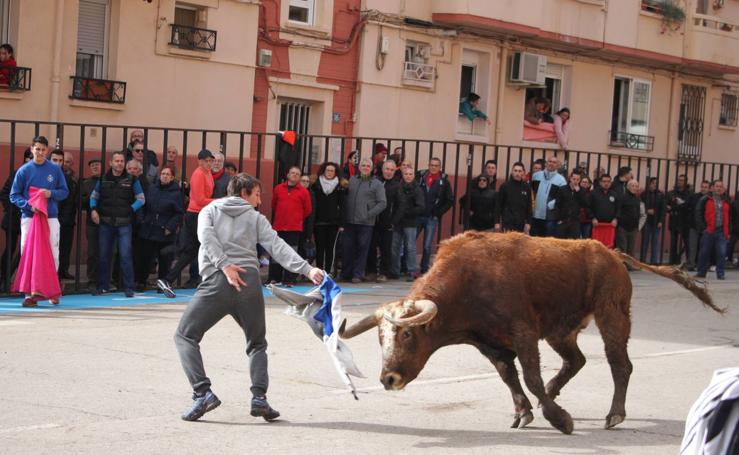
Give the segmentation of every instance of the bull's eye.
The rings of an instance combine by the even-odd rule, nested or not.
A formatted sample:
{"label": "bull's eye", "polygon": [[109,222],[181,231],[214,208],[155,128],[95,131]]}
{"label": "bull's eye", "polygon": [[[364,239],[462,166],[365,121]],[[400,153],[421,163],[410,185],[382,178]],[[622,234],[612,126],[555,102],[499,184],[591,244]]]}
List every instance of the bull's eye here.
{"label": "bull's eye", "polygon": [[409,330],[407,330],[402,333],[402,336],[405,341],[406,340],[411,338],[412,336],[412,332]]}

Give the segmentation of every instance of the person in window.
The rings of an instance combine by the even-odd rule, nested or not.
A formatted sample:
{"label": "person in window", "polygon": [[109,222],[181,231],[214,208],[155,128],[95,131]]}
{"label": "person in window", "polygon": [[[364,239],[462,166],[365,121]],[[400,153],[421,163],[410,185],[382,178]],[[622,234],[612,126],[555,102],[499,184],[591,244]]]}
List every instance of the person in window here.
{"label": "person in window", "polygon": [[562,150],[568,150],[570,109],[565,107],[559,110],[554,117],[554,128],[558,144]]}
{"label": "person in window", "polygon": [[550,101],[544,97],[532,97],[527,103],[525,109],[525,114],[524,119],[529,122],[536,125],[546,121],[546,117],[551,105]]}
{"label": "person in window", "polygon": [[12,82],[17,64],[14,58],[14,52],[13,47],[9,44],[5,43],[5,44],[0,45],[0,86],[9,86]]}
{"label": "person in window", "polygon": [[459,113],[462,114],[472,122],[477,118],[480,118],[486,121],[489,126],[492,122],[485,113],[479,110],[480,98],[478,94],[472,92],[461,100],[459,106]]}

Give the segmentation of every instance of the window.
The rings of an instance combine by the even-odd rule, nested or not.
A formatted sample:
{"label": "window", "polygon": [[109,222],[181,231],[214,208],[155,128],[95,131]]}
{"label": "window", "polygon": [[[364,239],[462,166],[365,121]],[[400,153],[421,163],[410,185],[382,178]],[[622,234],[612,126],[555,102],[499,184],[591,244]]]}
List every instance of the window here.
{"label": "window", "polygon": [[0,43],[8,43],[10,40],[10,6],[11,0],[0,0]]}
{"label": "window", "polygon": [[106,75],[105,69],[106,65],[107,29],[109,9],[107,0],[79,0],[79,15],[77,45],[76,76],[90,78],[103,79]]}
{"label": "window", "polygon": [[737,94],[729,93],[723,93],[721,99],[721,108],[719,121],[719,125],[735,127],[739,124],[739,97]]}
{"label": "window", "polygon": [[174,24],[190,27],[198,27],[198,11],[196,8],[180,4],[176,4],[175,9]]}
{"label": "window", "polygon": [[207,24],[207,8],[198,8],[188,5],[177,3],[175,6],[174,23],[170,24],[171,28],[171,38],[169,44],[184,49],[202,51],[215,51],[216,47],[217,31],[204,29]]}
{"label": "window", "polygon": [[460,99],[466,98],[469,94],[475,92],[476,72],[476,66],[472,65],[462,65],[461,72]]}
{"label": "window", "polygon": [[291,21],[312,25],[314,21],[314,16],[315,0],[289,0],[289,4],[288,19]]}
{"label": "window", "polygon": [[403,78],[404,83],[410,85],[415,85],[429,88],[433,88],[435,76],[435,69],[433,65],[428,64],[432,50],[428,44],[408,41],[406,45]]}
{"label": "window", "polygon": [[[626,136],[647,137],[649,129],[649,114],[651,90],[651,82],[617,76],[614,83],[614,92],[611,131],[611,143],[632,142],[622,139]],[[644,141],[637,141],[638,144],[644,144]]]}

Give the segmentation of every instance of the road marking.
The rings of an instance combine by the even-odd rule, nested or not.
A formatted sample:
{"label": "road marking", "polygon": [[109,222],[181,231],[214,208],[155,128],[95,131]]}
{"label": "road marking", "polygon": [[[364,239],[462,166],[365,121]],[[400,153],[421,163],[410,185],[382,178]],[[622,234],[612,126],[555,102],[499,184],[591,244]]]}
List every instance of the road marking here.
{"label": "road marking", "polygon": [[0,434],[7,433],[15,433],[20,432],[37,430],[44,429],[48,429],[61,427],[62,425],[49,423],[50,424],[33,425],[17,427],[2,429],[0,429]]}
{"label": "road marking", "polygon": [[6,321],[0,321],[0,326],[5,326],[24,325],[30,324],[33,322],[29,321],[12,320],[8,320]]}
{"label": "road marking", "polygon": [[[419,385],[427,385],[442,384],[458,382],[480,380],[486,379],[498,376],[497,373],[484,373],[486,374],[481,374],[462,376],[451,377],[432,379],[429,380],[413,381],[410,385],[414,386]],[[366,392],[384,390],[384,386],[374,386],[370,387],[358,388],[356,392]],[[332,393],[339,394],[349,393],[351,392],[343,389],[341,390],[333,390]]]}
{"label": "road marking", "polygon": [[709,351],[723,349],[729,347],[733,347],[733,344],[729,343],[720,345],[690,349],[671,351],[633,356],[636,358],[649,358],[678,355]]}

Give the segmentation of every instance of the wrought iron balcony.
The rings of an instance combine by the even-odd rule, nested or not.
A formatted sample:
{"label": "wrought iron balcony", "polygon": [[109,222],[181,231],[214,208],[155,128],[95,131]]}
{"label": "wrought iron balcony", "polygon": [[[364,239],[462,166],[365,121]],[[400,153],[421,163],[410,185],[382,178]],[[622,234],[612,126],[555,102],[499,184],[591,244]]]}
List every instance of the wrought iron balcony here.
{"label": "wrought iron balcony", "polygon": [[432,65],[406,61],[404,65],[403,80],[403,84],[414,85],[429,88],[433,88],[435,77],[435,67]]}
{"label": "wrought iron balcony", "polygon": [[654,137],[650,136],[642,135],[619,131],[609,131],[610,141],[610,146],[645,151],[652,151],[654,144]]}
{"label": "wrought iron balcony", "polygon": [[126,82],[91,78],[85,77],[71,76],[73,83],[72,93],[69,97],[73,99],[121,104],[125,104],[126,86]]}
{"label": "wrought iron balcony", "polygon": [[24,67],[0,65],[0,89],[6,89],[10,91],[30,91],[31,87],[31,76],[32,72],[31,68]]}
{"label": "wrought iron balcony", "polygon": [[175,24],[170,24],[171,28],[171,36],[169,44],[182,49],[192,50],[215,51],[216,47],[217,31]]}

